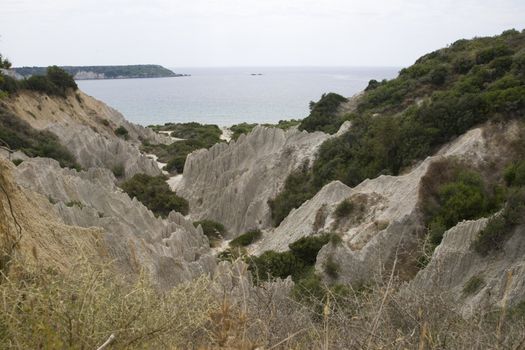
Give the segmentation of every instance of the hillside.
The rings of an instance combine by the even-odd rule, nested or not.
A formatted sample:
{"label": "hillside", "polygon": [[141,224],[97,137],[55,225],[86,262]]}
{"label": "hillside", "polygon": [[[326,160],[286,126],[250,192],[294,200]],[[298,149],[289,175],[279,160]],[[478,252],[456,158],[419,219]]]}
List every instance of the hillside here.
{"label": "hillside", "polygon": [[[498,36],[460,41],[424,56],[390,81],[371,81],[365,91],[351,98],[325,93],[303,121],[282,122],[276,126],[239,124],[233,141],[223,142],[220,128],[190,123],[143,128],[127,121],[120,113],[78,90],[70,75],[53,66],[42,76],[20,81],[0,76],[0,347],[19,349],[97,348],[109,338],[114,349],[174,348],[243,349],[522,349],[525,337],[525,47],[525,31],[508,30]],[[180,181],[170,188],[157,163],[142,152],[153,152],[173,166]]]}
{"label": "hillside", "polygon": [[[60,67],[73,76],[75,80],[98,79],[117,79],[140,78],[180,77],[185,75],[175,73],[172,71],[159,65],[119,65],[117,66],[62,66]],[[11,69],[18,74],[26,78],[35,75],[45,75],[47,67],[16,67]]]}

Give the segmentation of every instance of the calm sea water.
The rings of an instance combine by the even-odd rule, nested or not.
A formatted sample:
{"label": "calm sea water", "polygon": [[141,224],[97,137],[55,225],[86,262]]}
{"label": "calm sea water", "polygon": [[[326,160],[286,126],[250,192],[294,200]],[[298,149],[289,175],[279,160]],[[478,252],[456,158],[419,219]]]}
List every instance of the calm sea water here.
{"label": "calm sea water", "polygon": [[77,81],[79,87],[88,94],[101,100],[123,113],[128,120],[144,125],[194,121],[204,123],[227,126],[242,122],[257,123],[274,123],[282,119],[303,118],[309,114],[309,101],[317,101],[324,92],[335,92],[345,96],[350,96],[364,89],[370,79],[389,79],[396,76],[400,68],[390,67],[356,68],[357,67],[335,68],[177,68],[171,69],[178,73],[192,74],[189,77]]}

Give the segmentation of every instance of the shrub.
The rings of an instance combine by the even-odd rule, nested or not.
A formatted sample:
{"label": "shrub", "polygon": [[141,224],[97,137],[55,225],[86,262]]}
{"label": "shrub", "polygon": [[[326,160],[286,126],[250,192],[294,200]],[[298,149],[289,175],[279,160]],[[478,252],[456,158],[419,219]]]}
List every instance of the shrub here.
{"label": "shrub", "polygon": [[0,138],[2,144],[7,144],[13,150],[19,150],[31,157],[43,157],[52,158],[58,161],[62,167],[66,167],[80,169],[80,166],[76,162],[75,158],[69,150],[62,145],[56,135],[48,131],[42,131],[34,129],[26,122],[15,116],[6,110],[0,107]]}
{"label": "shrub", "polygon": [[129,134],[128,130],[124,127],[122,126],[120,126],[114,130],[115,135],[116,135],[123,138],[127,140],[129,138]]}
{"label": "shrub", "polygon": [[504,172],[504,178],[507,186],[525,186],[525,161],[521,161],[511,165],[506,168]]}
{"label": "shrub", "polygon": [[142,146],[142,150],[147,153],[151,153],[157,155],[159,160],[168,164],[165,169],[170,172],[182,173],[187,155],[196,150],[204,148],[208,148],[221,141],[220,137],[221,131],[217,125],[204,125],[197,123],[188,123],[178,124],[168,123],[163,126],[152,126],[153,129],[159,131],[170,131],[172,136],[184,139],[183,140],[174,142],[168,145],[161,144],[153,145],[143,142]]}
{"label": "shrub", "polygon": [[64,95],[68,89],[77,90],[78,87],[72,76],[63,69],[56,66],[51,66],[47,68],[47,73],[46,75],[50,82],[54,84],[61,92]]}
{"label": "shrub", "polygon": [[309,265],[313,265],[315,263],[319,250],[326,244],[330,241],[331,234],[325,234],[317,236],[312,236],[304,237],[293,243],[289,245],[290,250],[295,256]]}
{"label": "shrub", "polygon": [[14,164],[17,166],[21,164],[23,161],[22,159],[13,159],[12,162]]}
{"label": "shrub", "polygon": [[298,169],[290,174],[286,180],[284,185],[284,189],[274,198],[269,200],[268,204],[271,210],[272,222],[274,226],[278,226],[286,217],[293,208],[297,208],[305,201],[313,196],[318,188],[312,186],[309,173],[308,165],[306,162]]}
{"label": "shrub", "polygon": [[346,119],[342,116],[338,116],[338,110],[341,103],[349,101],[344,97],[334,93],[329,93],[327,94],[323,94],[321,98],[318,102],[310,102],[310,112],[309,116],[303,119],[299,127],[300,130],[305,130],[309,132],[318,131],[322,131],[333,134],[333,133],[337,132],[341,125]]}
{"label": "shrub", "polygon": [[256,229],[247,232],[230,241],[229,245],[233,247],[244,246],[242,247],[247,246],[253,243],[257,240],[262,236],[262,232],[258,229]]}
{"label": "shrub", "polygon": [[484,279],[478,276],[472,276],[465,284],[463,289],[462,292],[464,296],[472,295],[473,294],[479,290],[484,284]]}
{"label": "shrub", "polygon": [[285,278],[291,275],[293,278],[300,275],[304,268],[304,263],[291,252],[278,253],[274,251],[267,251],[258,257],[253,257],[249,260],[250,264],[250,270],[256,278],[265,281],[274,278]]}
{"label": "shrub", "polygon": [[474,249],[481,255],[485,256],[492,252],[502,249],[507,239],[510,235],[512,231],[516,226],[525,222],[525,188],[512,190],[506,203],[501,213],[490,218],[485,228],[479,232],[477,237],[473,244]]}
{"label": "shrub", "polygon": [[111,169],[114,175],[117,179],[123,178],[125,175],[125,168],[123,164],[118,164],[114,166]]}
{"label": "shrub", "polygon": [[268,251],[257,257],[250,257],[248,260],[249,264],[249,268],[255,278],[263,281],[273,278],[285,278],[290,275],[296,282],[308,275],[309,271],[311,272],[319,251],[323,245],[327,244],[330,240],[331,235],[325,234],[320,236],[312,236],[304,237],[289,245],[290,251],[280,253],[273,251]]}
{"label": "shrub", "polygon": [[224,226],[220,223],[210,220],[200,220],[202,221],[197,221],[192,224],[197,228],[200,224],[201,226],[204,234],[210,239],[219,239],[223,237],[226,232],[226,230]]}
{"label": "shrub", "polygon": [[187,215],[189,208],[188,202],[184,198],[177,196],[175,192],[171,191],[163,176],[158,176],[154,177],[143,174],[136,174],[130,179],[121,184],[121,188],[131,197],[135,197],[154,213],[159,216],[166,217],[173,210],[177,211],[184,215]]}
{"label": "shrub", "polygon": [[354,205],[350,200],[346,199],[345,199],[338,204],[334,212],[335,217],[338,219],[342,219],[348,216],[352,211],[354,207]]}

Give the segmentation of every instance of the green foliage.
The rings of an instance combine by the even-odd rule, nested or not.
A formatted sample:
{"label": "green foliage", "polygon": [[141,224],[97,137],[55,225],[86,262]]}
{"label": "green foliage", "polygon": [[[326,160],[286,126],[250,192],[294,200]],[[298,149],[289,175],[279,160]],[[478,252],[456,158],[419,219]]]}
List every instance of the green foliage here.
{"label": "green foliage", "polygon": [[349,101],[344,97],[334,93],[329,93],[327,94],[323,94],[321,98],[318,102],[310,102],[310,112],[309,116],[303,119],[299,127],[300,130],[305,130],[309,132],[318,131],[323,131],[332,134],[337,132],[342,123],[346,120],[345,117],[338,115],[338,110],[341,103]]}
{"label": "green foliage", "polygon": [[465,284],[462,291],[463,295],[466,296],[471,295],[478,291],[485,283],[482,277],[478,276],[472,276]]}
{"label": "green foliage", "polygon": [[290,250],[296,257],[304,262],[308,265],[312,265],[315,264],[317,254],[322,247],[330,241],[331,235],[327,234],[316,236],[312,236],[304,237],[293,243],[289,245]]}
{"label": "green foliage", "polygon": [[127,140],[129,137],[129,133],[127,129],[123,126],[120,126],[114,130],[115,135],[116,135]]}
{"label": "green foliage", "polygon": [[[243,122],[239,124],[233,125],[229,128],[232,132],[232,139],[237,140],[241,134],[247,134],[253,130],[259,124],[253,123],[252,124]],[[301,120],[292,119],[288,120],[279,120],[278,124],[273,124],[265,123],[260,125],[268,127],[280,128],[281,129],[286,130],[301,123]]]}
{"label": "green foliage", "polygon": [[125,168],[123,164],[116,164],[111,169],[114,175],[117,179],[123,178],[125,175]]}
{"label": "green foliage", "polygon": [[13,159],[12,162],[14,164],[17,166],[21,164],[23,161],[22,159]]}
{"label": "green foliage", "polygon": [[131,197],[135,197],[154,213],[159,216],[166,217],[173,210],[181,213],[184,215],[188,214],[189,208],[188,202],[184,198],[177,196],[175,192],[171,191],[163,176],[158,176],[154,177],[143,174],[136,174],[130,179],[121,184],[121,188]]}
{"label": "green foliage", "polygon": [[58,161],[62,167],[67,167],[81,169],[74,157],[60,142],[57,136],[48,131],[42,131],[33,129],[28,123],[13,115],[6,110],[0,108],[0,143],[5,144],[13,150],[19,150],[31,157],[43,157],[52,158]]}
{"label": "green foliage", "polygon": [[511,165],[505,169],[504,176],[505,181],[508,186],[525,186],[525,161],[521,161]]}
{"label": "green foliage", "polygon": [[253,243],[259,239],[262,235],[262,232],[258,229],[254,229],[256,230],[251,230],[243,234],[232,240],[229,244],[231,247],[235,247],[242,246],[242,247],[247,246]]}
{"label": "green foliage", "polygon": [[286,180],[284,185],[284,189],[274,198],[269,200],[268,204],[271,210],[272,221],[274,226],[278,226],[280,224],[293,208],[297,208],[305,201],[313,196],[317,189],[311,184],[310,180],[308,164],[306,162],[298,169],[290,174]]}
{"label": "green foliage", "polygon": [[0,68],[5,69],[10,69],[12,64],[11,63],[7,58],[4,58],[0,53]]}
{"label": "green foliage", "polygon": [[65,97],[68,90],[76,90],[78,89],[77,85],[71,75],[70,75],[62,69],[56,66],[52,66],[47,69],[46,75],[34,75],[20,82],[22,88],[40,92],[50,95]]}
{"label": "green foliage", "polygon": [[284,278],[291,276],[294,281],[298,281],[306,276],[311,272],[316,260],[317,255],[322,246],[329,242],[331,235],[325,234],[326,235],[304,237],[297,241],[289,245],[290,251],[283,252],[279,253],[274,251],[267,251],[258,257],[250,257],[248,260],[249,264],[249,268],[255,278],[264,281],[273,278]]}
{"label": "green foliage", "polygon": [[512,189],[505,206],[504,207],[502,212],[490,218],[485,228],[481,231],[479,233],[473,245],[475,250],[481,255],[485,256],[492,252],[502,249],[504,244],[516,226],[525,223],[525,188],[522,188],[516,189]]}
{"label": "green foliage", "polygon": [[267,251],[260,256],[251,258],[250,263],[250,269],[257,278],[261,280],[268,280],[274,278],[285,278],[289,276],[293,278],[299,278],[305,267],[304,263],[291,252],[278,253],[274,251]]}
{"label": "green foliage", "polygon": [[436,246],[440,244],[445,231],[463,220],[476,219],[487,215],[498,209],[500,204],[501,200],[497,193],[489,191],[478,173],[463,168],[459,165],[456,165],[455,173],[450,181],[444,183],[439,186],[437,192],[431,200],[429,197],[424,205],[424,209],[428,224],[430,237],[430,243]]}
{"label": "green foliage", "polygon": [[64,94],[68,89],[77,90],[78,87],[72,76],[62,69],[56,66],[51,66],[47,68],[46,75],[49,81],[53,84]]}
{"label": "green foliage", "polygon": [[352,211],[354,207],[354,205],[350,200],[346,199],[345,199],[338,204],[334,212],[335,217],[339,219],[341,219],[348,216]]}
{"label": "green foliage", "polygon": [[221,142],[220,136],[222,133],[218,126],[214,125],[204,125],[193,122],[191,123],[184,123],[180,124],[168,123],[162,126],[149,126],[156,131],[171,131],[171,135],[178,138],[182,138],[184,140],[174,142],[169,145],[160,144],[156,145],[152,145],[144,142],[141,149],[145,152],[155,154],[161,162],[167,163],[165,170],[171,172],[182,173],[187,155],[196,150],[204,148],[209,148],[215,144]]}
{"label": "green foliage", "polygon": [[204,234],[210,239],[219,239],[223,237],[226,232],[226,230],[224,226],[220,223],[210,220],[200,220],[202,221],[197,221],[192,224],[197,228],[200,224],[201,226]]}
{"label": "green foliage", "polygon": [[232,132],[232,137],[233,141],[238,139],[240,135],[250,133],[258,124],[253,123],[251,124],[244,122],[239,124],[233,125],[229,128],[233,133]]}
{"label": "green foliage", "polygon": [[[458,41],[449,47],[433,52],[422,57],[412,66],[401,70],[397,78],[384,82],[371,81],[357,108],[356,114],[351,116],[352,128],[341,136],[327,140],[321,145],[317,157],[310,170],[298,177],[296,173],[292,174],[294,186],[285,186],[282,193],[275,197],[281,199],[279,205],[270,206],[277,223],[293,208],[310,198],[324,185],[337,179],[350,186],[355,186],[367,178],[374,178],[382,174],[397,175],[402,169],[431,154],[444,144],[478,124],[493,119],[523,118],[525,110],[525,32],[517,34]],[[310,119],[306,118],[302,124],[313,123],[319,118],[315,116]],[[316,131],[316,126],[303,129]],[[320,118],[323,126],[326,118]],[[282,202],[290,199],[290,204]]]}

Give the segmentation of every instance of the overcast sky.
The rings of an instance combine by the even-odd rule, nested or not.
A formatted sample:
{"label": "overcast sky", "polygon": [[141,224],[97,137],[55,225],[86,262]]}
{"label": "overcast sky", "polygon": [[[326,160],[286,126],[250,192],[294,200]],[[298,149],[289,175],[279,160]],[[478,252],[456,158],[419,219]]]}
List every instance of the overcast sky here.
{"label": "overcast sky", "polygon": [[451,43],[458,39],[498,34],[508,28],[522,30],[525,26],[525,0],[239,0],[0,0],[0,53],[10,58],[16,66],[29,65],[90,65],[156,63],[171,67],[214,66],[407,66],[423,54]]}

